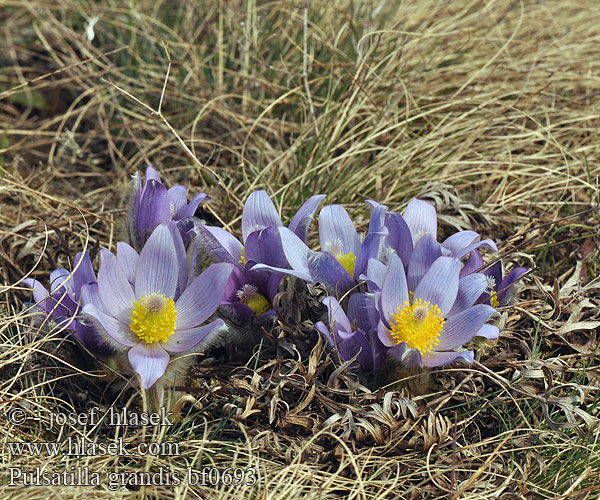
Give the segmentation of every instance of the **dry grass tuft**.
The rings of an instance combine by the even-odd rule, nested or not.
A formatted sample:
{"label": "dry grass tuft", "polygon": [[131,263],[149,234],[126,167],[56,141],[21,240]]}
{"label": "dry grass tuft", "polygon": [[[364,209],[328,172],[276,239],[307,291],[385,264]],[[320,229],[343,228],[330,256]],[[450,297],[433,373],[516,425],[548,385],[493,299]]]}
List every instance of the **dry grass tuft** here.
{"label": "dry grass tuft", "polygon": [[[0,79],[0,360],[3,443],[0,490],[2,498],[249,498],[464,499],[595,498],[600,494],[597,335],[600,326],[598,184],[600,173],[600,83],[597,58],[600,14],[592,1],[450,2],[248,2],[223,6],[225,2],[60,2],[7,0],[1,4]],[[179,380],[169,402],[179,420],[173,425],[115,428],[104,423],[47,428],[53,415],[125,407],[142,412],[144,402],[126,380],[106,376],[108,368],[93,363],[52,325],[33,326],[31,310],[22,307],[29,295],[17,284],[25,275],[47,283],[51,269],[71,266],[76,251],[112,247],[118,241],[128,178],[149,162],[171,183],[180,183],[213,196],[203,218],[237,232],[243,203],[251,190],[267,188],[286,217],[310,194],[326,193],[328,203],[345,203],[360,227],[366,228],[365,199],[372,198],[398,211],[415,195],[436,203],[444,231],[469,227],[499,242],[505,263],[534,267],[515,303],[501,313],[502,335],[496,345],[481,346],[473,367],[451,367],[428,373],[393,373],[389,384],[356,377],[323,350],[312,327],[315,311],[302,305],[318,302],[319,290],[289,285],[279,298],[288,310],[247,361],[196,365],[187,380]],[[256,485],[156,485],[109,490],[106,475],[101,487],[9,486],[10,467],[54,471],[87,466],[89,471],[186,474],[187,468],[255,468]],[[79,458],[9,453],[8,443],[62,442],[83,435],[93,442],[179,443],[177,456],[92,456]],[[30,418],[25,426],[10,424],[6,411],[22,408]]]}

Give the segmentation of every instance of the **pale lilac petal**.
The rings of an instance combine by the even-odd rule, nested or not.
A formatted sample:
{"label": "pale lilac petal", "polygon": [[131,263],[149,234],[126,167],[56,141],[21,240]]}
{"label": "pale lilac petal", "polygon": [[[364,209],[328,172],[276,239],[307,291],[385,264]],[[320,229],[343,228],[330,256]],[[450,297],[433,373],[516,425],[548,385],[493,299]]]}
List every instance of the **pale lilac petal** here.
{"label": "pale lilac petal", "polygon": [[414,244],[418,242],[419,238],[426,234],[432,235],[435,240],[437,234],[437,219],[435,207],[429,203],[415,198],[410,201],[404,213],[404,219],[410,229]]}
{"label": "pale lilac petal", "polygon": [[250,194],[244,206],[242,214],[242,235],[244,243],[252,232],[272,226],[278,227],[282,225],[280,217],[273,203],[264,189]]}
{"label": "pale lilac petal", "polygon": [[81,289],[81,304],[83,308],[85,305],[92,304],[99,310],[106,313],[106,310],[99,293],[98,283],[88,283],[90,284],[83,285]]}
{"label": "pale lilac petal", "polygon": [[199,205],[204,201],[209,199],[208,195],[204,193],[199,193],[193,197],[191,201],[186,205],[181,213],[176,215],[178,220],[186,217],[190,217],[194,216]]}
{"label": "pale lilac petal", "polygon": [[328,343],[330,347],[334,347],[335,343],[334,338],[328,328],[323,322],[320,321],[314,324],[315,328],[321,333],[323,337]]}
{"label": "pale lilac petal", "polygon": [[457,313],[472,306],[479,297],[484,293],[487,288],[487,278],[481,273],[473,273],[459,280],[459,285],[457,297],[449,313],[449,316]]}
{"label": "pale lilac petal", "polygon": [[277,227],[271,226],[264,229],[257,230],[252,232],[245,241],[244,252],[246,262],[250,265],[250,263],[261,263],[276,267],[287,267],[288,263],[279,232]]}
{"label": "pale lilac petal", "polygon": [[159,378],[163,376],[170,360],[170,356],[158,342],[149,344],[144,342],[141,342],[128,351],[128,358],[132,367],[139,375],[141,379],[142,385],[145,389],[150,388]]}
{"label": "pale lilac petal", "polygon": [[125,242],[117,242],[117,252],[116,259],[126,276],[128,281],[132,284],[135,282],[135,274],[139,258],[139,255],[135,249]]}
{"label": "pale lilac petal", "polygon": [[345,268],[337,260],[334,256],[327,252],[312,252],[308,259],[308,268],[311,276],[314,282],[319,282],[325,285],[330,293],[334,293],[343,294],[354,286],[354,282]]}
{"label": "pale lilac petal", "polygon": [[470,252],[469,257],[462,269],[461,268],[460,277],[462,278],[476,271],[480,271],[483,266],[483,260],[479,251],[478,250],[474,250]]}
{"label": "pale lilac petal", "polygon": [[129,327],[129,325],[100,310],[92,304],[87,304],[83,309],[83,313],[87,314],[98,320],[108,335],[119,343],[129,347],[133,346],[140,342],[139,338],[132,333]]}
{"label": "pale lilac petal", "polygon": [[494,308],[488,305],[482,304],[478,304],[448,318],[445,323],[439,339],[439,343],[434,349],[443,351],[456,348],[471,340],[478,331],[487,321],[490,315],[496,312]]}
{"label": "pale lilac petal", "polygon": [[353,331],[349,320],[342,307],[339,303],[334,297],[328,296],[322,302],[328,309],[328,322],[334,331],[341,329],[347,331]]}
{"label": "pale lilac petal", "polygon": [[387,215],[385,224],[388,230],[388,234],[386,237],[386,242],[392,249],[396,251],[399,256],[406,267],[410,261],[411,256],[413,252],[413,241],[410,229],[404,219],[400,214],[392,213],[388,213]]}
{"label": "pale lilac petal", "polygon": [[474,250],[483,246],[490,248],[496,252],[498,251],[497,247],[494,241],[490,239],[486,239],[481,241],[473,243],[462,249],[454,254],[453,256],[460,259],[463,256],[468,254]]}
{"label": "pale lilac petal", "polygon": [[257,264],[252,267],[252,271],[269,271],[294,276],[312,284],[315,283],[309,272],[307,266],[305,270],[298,270],[282,268],[271,266],[264,264]]}
{"label": "pale lilac petal", "polygon": [[305,243],[308,229],[313,219],[315,213],[318,207],[326,195],[314,195],[307,200],[300,208],[295,215],[288,227],[292,231]]}
{"label": "pale lilac petal", "polygon": [[390,356],[400,362],[405,368],[414,367],[421,365],[421,354],[417,349],[413,349],[407,346],[406,342],[403,342],[391,348],[388,352]]}
{"label": "pale lilac petal", "polygon": [[308,257],[311,251],[305,243],[293,232],[287,228],[283,227],[279,227],[278,230],[286,259],[290,267],[295,270],[310,275],[308,268]]}
{"label": "pale lilac petal", "polygon": [[510,289],[518,279],[520,279],[523,274],[529,271],[529,268],[523,267],[517,267],[508,273],[506,277],[501,281],[497,288],[498,292],[498,298],[500,305],[504,305],[510,295]]}
{"label": "pale lilac petal", "polygon": [[38,281],[34,279],[27,278],[20,281],[20,283],[32,289],[33,295],[33,299],[36,306],[43,310],[47,314],[51,314],[53,307],[53,303],[51,299],[48,290]]}
{"label": "pale lilac petal", "polygon": [[391,258],[382,288],[381,299],[382,313],[387,323],[391,324],[393,320],[391,316],[397,312],[398,307],[402,306],[405,302],[409,301],[409,296],[404,268],[403,264],[398,255],[394,253]]}
{"label": "pale lilac petal", "polygon": [[398,344],[396,340],[392,337],[389,330],[384,323],[380,320],[377,325],[377,334],[379,339],[384,346],[388,347],[392,347]]}
{"label": "pale lilac petal", "polygon": [[187,188],[181,185],[176,185],[168,189],[167,194],[170,207],[171,217],[174,219],[180,219],[177,215],[181,215],[187,204]]}
{"label": "pale lilac petal", "polygon": [[418,242],[413,251],[408,265],[407,276],[407,283],[410,291],[414,291],[423,277],[431,267],[433,263],[441,256],[440,246],[432,235],[426,234]]}
{"label": "pale lilac petal", "polygon": [[142,249],[136,270],[135,283],[135,291],[136,299],[155,293],[162,293],[165,297],[173,299],[176,291],[179,273],[177,255],[175,245],[169,229],[166,225],[159,225],[154,231]]}
{"label": "pale lilac petal", "polygon": [[194,262],[205,253],[213,262],[224,262],[239,265],[241,258],[242,244],[231,234],[225,230],[219,227],[202,225],[197,228],[197,236],[194,245],[194,253],[198,255],[191,260]]}
{"label": "pale lilac petal", "polygon": [[461,264],[459,260],[451,257],[440,257],[435,261],[419,283],[415,290],[414,300],[421,299],[425,302],[429,302],[433,305],[437,305],[444,317],[452,307],[457,297]]}
{"label": "pale lilac petal", "polygon": [[472,243],[479,237],[479,234],[473,231],[469,230],[460,231],[452,235],[445,240],[442,244],[442,246],[451,251],[453,257],[457,253],[463,249],[467,247]]}
{"label": "pale lilac petal", "polygon": [[344,207],[340,205],[330,205],[323,207],[319,215],[319,233],[321,250],[336,253],[335,249],[343,254],[353,253],[356,257],[360,249],[360,239],[352,221]]}
{"label": "pale lilac petal", "polygon": [[169,228],[175,248],[177,260],[177,266],[179,271],[177,289],[175,297],[176,297],[187,287],[188,271],[188,266],[186,250],[181,234],[175,222],[171,222],[166,226]]}
{"label": "pale lilac petal", "polygon": [[124,322],[128,321],[135,296],[131,285],[116,258],[112,253],[105,249],[101,249],[100,254],[100,267],[98,277],[99,292],[108,314],[115,317]]}
{"label": "pale lilac petal", "polygon": [[460,361],[469,364],[473,363],[474,355],[473,351],[449,352],[444,352],[430,351],[422,356],[422,363],[424,366],[432,368],[446,365],[455,362]]}
{"label": "pale lilac petal", "polygon": [[60,289],[65,291],[71,289],[72,289],[72,279],[68,279],[71,277],[71,273],[65,269],[57,269],[51,272],[50,277],[50,291],[53,293],[60,288]]}
{"label": "pale lilac petal", "polygon": [[155,168],[150,165],[148,165],[145,172],[146,182],[147,183],[152,180],[159,182],[161,182],[161,180],[160,176]]}
{"label": "pale lilac petal", "polygon": [[195,279],[181,295],[175,305],[177,311],[176,330],[183,330],[196,327],[202,323],[214,313],[223,299],[227,282],[233,270],[233,265],[224,263],[213,264]]}
{"label": "pale lilac petal", "polygon": [[208,324],[200,327],[187,329],[176,329],[173,335],[172,335],[165,341],[160,343],[167,352],[182,352],[193,348],[203,341],[207,335],[218,328],[222,327],[225,323],[220,318]]}
{"label": "pale lilac petal", "polygon": [[496,325],[484,324],[477,332],[475,335],[477,337],[483,337],[489,340],[496,340],[499,336],[499,329]]}
{"label": "pale lilac petal", "polygon": [[370,259],[367,266],[366,273],[360,276],[361,279],[365,279],[369,285],[370,289],[372,288],[381,289],[384,281],[387,270],[387,267],[380,261],[376,259]]}

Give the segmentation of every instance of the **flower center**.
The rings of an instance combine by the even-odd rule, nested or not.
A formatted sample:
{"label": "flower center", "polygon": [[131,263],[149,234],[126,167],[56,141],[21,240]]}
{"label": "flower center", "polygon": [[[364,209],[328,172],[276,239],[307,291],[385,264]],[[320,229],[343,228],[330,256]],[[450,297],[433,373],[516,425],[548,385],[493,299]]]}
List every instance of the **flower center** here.
{"label": "flower center", "polygon": [[490,276],[486,276],[487,285],[488,289],[493,290],[496,286],[496,281],[494,277]]}
{"label": "flower center", "polygon": [[490,302],[492,306],[492,307],[497,308],[499,307],[499,301],[497,296],[497,292],[495,290],[491,290],[490,295]]}
{"label": "flower center", "polygon": [[236,294],[240,301],[250,307],[259,316],[263,314],[271,308],[271,304],[269,302],[262,294],[258,293],[257,287],[246,283]]}
{"label": "flower center", "polygon": [[243,245],[241,248],[241,256],[239,261],[237,262],[243,266],[247,265],[246,264],[245,253],[245,248]]}
{"label": "flower center", "polygon": [[348,252],[350,253],[337,255],[336,258],[351,276],[353,276],[354,269],[356,262],[356,257],[353,252]]}
{"label": "flower center", "polygon": [[166,340],[174,333],[177,314],[174,301],[157,292],[143,297],[139,301],[134,302],[130,319],[130,329],[139,339],[148,343],[152,343]]}
{"label": "flower center", "polygon": [[423,354],[432,350],[439,342],[439,338],[445,321],[438,306],[432,305],[429,301],[425,302],[421,299],[417,299],[412,305],[408,300],[401,306],[396,308],[398,312],[392,315],[393,321],[391,328],[391,335],[398,343],[405,342],[410,348],[417,349]]}

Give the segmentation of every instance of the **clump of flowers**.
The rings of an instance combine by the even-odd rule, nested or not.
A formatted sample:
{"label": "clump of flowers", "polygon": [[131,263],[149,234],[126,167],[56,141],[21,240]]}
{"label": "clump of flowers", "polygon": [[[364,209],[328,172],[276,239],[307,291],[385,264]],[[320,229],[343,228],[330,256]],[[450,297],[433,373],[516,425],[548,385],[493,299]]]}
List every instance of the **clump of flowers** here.
{"label": "clump of flowers", "polygon": [[498,308],[508,304],[516,282],[528,269],[520,266],[504,275],[500,259],[485,267],[482,249],[497,253],[496,243],[470,230],[456,232],[440,243],[437,239],[437,215],[434,205],[413,198],[402,215],[372,200],[367,200],[371,213],[367,234],[359,235],[346,209],[340,205],[325,205],[318,215],[319,246],[311,249],[307,243],[308,230],[325,195],[311,196],[300,208],[286,228],[266,191],[256,191],[248,197],[242,213],[241,240],[222,228],[203,224],[194,213],[207,196],[201,192],[188,203],[186,187],[176,185],[167,190],[155,169],[148,166],[144,183],[138,173],[134,177],[127,225],[129,242],[117,242],[115,255],[105,248],[100,251],[100,265],[97,279],[88,252],[77,254],[73,273],[60,268],[51,274],[50,292],[38,281],[28,278],[21,283],[32,289],[37,311],[66,330],[95,355],[110,354],[119,358],[122,366],[138,375],[142,386],[147,389],[168,378],[183,353],[196,353],[217,333],[230,342],[243,342],[231,336],[231,325],[216,315],[226,312],[237,321],[248,324],[257,319],[274,321],[276,314],[273,303],[284,274],[325,286],[328,296],[322,301],[328,311],[315,326],[339,360],[362,372],[375,372],[392,360],[403,367],[437,367],[457,361],[472,363],[475,352],[464,347],[476,336],[494,340],[499,334],[499,328],[489,322]]}

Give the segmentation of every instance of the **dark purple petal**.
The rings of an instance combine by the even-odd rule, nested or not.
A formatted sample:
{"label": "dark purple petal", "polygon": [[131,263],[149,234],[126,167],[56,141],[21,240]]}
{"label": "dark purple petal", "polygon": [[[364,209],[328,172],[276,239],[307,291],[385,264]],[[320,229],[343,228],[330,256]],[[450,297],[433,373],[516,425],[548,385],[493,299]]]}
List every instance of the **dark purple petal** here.
{"label": "dark purple petal", "polygon": [[479,234],[473,231],[468,230],[464,231],[461,231],[454,234],[447,238],[441,245],[451,251],[453,257],[454,256],[463,249],[469,246],[473,241],[479,237]]}
{"label": "dark purple petal", "polygon": [[440,257],[435,261],[419,283],[415,290],[414,300],[421,299],[425,302],[429,302],[433,305],[437,304],[443,316],[446,316],[448,312],[452,307],[457,297],[461,264],[459,260],[451,257]]}
{"label": "dark purple petal", "polygon": [[387,215],[385,224],[388,230],[388,234],[386,237],[386,244],[396,251],[399,256],[406,267],[410,261],[411,256],[413,252],[413,241],[410,229],[404,219],[400,214],[392,213],[388,213]]}
{"label": "dark purple petal", "polygon": [[483,260],[479,251],[478,250],[474,250],[470,252],[469,257],[462,269],[461,268],[460,277],[462,278],[474,272],[481,270],[483,264]]}
{"label": "dark purple petal", "polygon": [[367,334],[375,330],[376,330],[379,319],[379,315],[375,307],[375,302],[373,294],[359,293],[355,293],[350,296],[348,304],[348,317],[351,322],[356,321],[356,326],[363,332]]}
{"label": "dark purple petal", "polygon": [[98,285],[100,296],[108,314],[124,322],[128,321],[135,298],[134,292],[126,276],[114,255],[106,249],[101,249],[100,254],[100,267],[98,275]]}
{"label": "dark purple petal", "polygon": [[426,234],[432,235],[435,240],[437,233],[437,219],[435,207],[429,203],[415,198],[410,201],[404,213],[404,219],[410,229],[414,243],[416,244],[421,237]]}
{"label": "dark purple petal", "polygon": [[141,379],[142,385],[145,389],[150,388],[159,378],[163,376],[170,360],[170,356],[158,342],[149,344],[144,342],[141,342],[128,351],[128,358],[132,367],[139,375]]}
{"label": "dark purple petal", "polygon": [[253,263],[260,263],[272,266],[286,268],[288,264],[279,232],[278,227],[270,226],[265,229],[261,229],[253,232],[249,235],[245,241],[244,251],[245,259],[248,264]]}
{"label": "dark purple petal", "polygon": [[[489,267],[483,270],[482,273],[486,276],[493,278],[494,282],[494,289],[497,291],[500,284],[503,278],[502,266],[502,262],[499,260]],[[476,252],[479,253],[478,251],[474,251],[472,254]]]}
{"label": "dark purple petal", "polygon": [[81,287],[85,284],[96,282],[96,277],[89,257],[89,253],[87,250],[83,252],[76,253],[73,274],[73,286],[75,299],[79,300]]}
{"label": "dark purple petal", "polygon": [[117,319],[112,316],[101,311],[92,304],[89,304],[83,307],[83,313],[87,314],[96,319],[101,325],[109,336],[119,343],[126,346],[131,347],[140,342],[139,338],[131,332],[129,325]]}
{"label": "dark purple petal", "polygon": [[165,341],[160,343],[167,352],[182,352],[193,348],[203,341],[208,334],[221,327],[225,324],[220,318],[208,324],[200,327],[187,329],[176,329],[173,335],[172,335]]}
{"label": "dark purple petal", "polygon": [[[256,315],[255,311],[245,304],[241,302],[234,302],[224,301],[221,305],[232,311],[236,315],[238,319],[244,323],[249,322]],[[263,314],[270,313],[268,311]]]}
{"label": "dark purple petal", "polygon": [[414,291],[423,277],[431,267],[434,262],[441,256],[441,251],[440,246],[432,235],[426,233],[419,241],[416,245],[413,251],[408,265],[407,276],[407,282],[409,290]]}
{"label": "dark purple petal", "polygon": [[307,231],[310,224],[319,205],[325,197],[327,195],[314,195],[307,200],[300,208],[295,215],[288,227],[292,231],[304,242],[306,242]]}
{"label": "dark purple petal", "polygon": [[374,233],[378,233],[387,234],[387,228],[385,227],[385,223],[387,210],[387,206],[378,203],[372,200],[367,200],[366,202],[372,209],[368,231],[368,234]]}
{"label": "dark purple petal", "polygon": [[327,252],[312,252],[308,259],[308,268],[313,281],[323,283],[331,294],[343,294],[354,286],[354,281],[343,266],[338,261],[334,256]]}
{"label": "dark purple petal", "polygon": [[282,225],[280,217],[273,203],[264,189],[250,194],[243,209],[242,216],[242,236],[245,244],[248,237],[252,232],[264,229],[273,226],[278,227]]}
{"label": "dark purple petal", "polygon": [[490,239],[486,239],[481,241],[473,243],[455,253],[453,256],[460,259],[463,256],[468,254],[474,250],[483,246],[490,248],[497,253],[498,250],[496,244]]}
{"label": "dark purple petal", "polygon": [[473,273],[459,280],[459,287],[457,297],[449,313],[450,316],[459,312],[472,306],[475,302],[485,291],[487,287],[487,278],[481,273]]}
{"label": "dark purple petal", "polygon": [[174,241],[169,228],[165,225],[159,225],[153,232],[141,251],[136,271],[135,282],[135,290],[136,300],[154,293],[159,293],[172,300],[175,296],[179,274],[178,258]]}
{"label": "dark purple petal", "polygon": [[394,253],[391,258],[381,292],[381,303],[383,316],[388,324],[393,323],[392,315],[397,312],[398,307],[402,306],[405,302],[409,301],[409,296],[404,268],[403,264],[398,255]]}
{"label": "dark purple petal", "polygon": [[511,288],[518,279],[525,273],[529,271],[529,268],[523,267],[517,267],[508,273],[508,274],[500,283],[497,288],[498,292],[498,299],[501,306],[506,305],[505,302],[507,302],[510,296]]}
{"label": "dark purple petal", "polygon": [[474,355],[473,351],[449,352],[443,352],[431,351],[422,356],[422,363],[424,366],[432,368],[446,365],[454,362],[459,361],[469,364],[473,363]]}
{"label": "dark purple petal", "polygon": [[176,223],[174,222],[167,223],[175,248],[177,260],[177,266],[179,271],[178,276],[178,283],[175,297],[178,297],[181,292],[186,288],[188,276],[188,267],[187,256],[182,237]]}
{"label": "dark purple petal", "polygon": [[177,311],[176,330],[183,330],[196,327],[202,323],[214,313],[223,299],[226,285],[233,270],[233,265],[224,263],[213,264],[195,279],[181,295],[175,305]]}
{"label": "dark purple petal", "polygon": [[171,220],[171,214],[166,186],[154,180],[149,180],[146,184],[141,197],[137,217],[137,225],[136,229],[137,239],[137,245],[142,246],[148,236],[159,224],[167,222]]}
{"label": "dark purple petal", "polygon": [[335,254],[337,252],[344,254],[353,253],[356,257],[360,249],[360,239],[352,221],[344,207],[340,205],[329,205],[322,208],[319,217],[319,233],[321,250],[330,252]]}
{"label": "dark purple petal", "polygon": [[237,267],[233,267],[232,273],[226,283],[224,290],[223,301],[226,302],[237,302],[238,300],[237,293],[244,285],[249,284],[249,279],[244,271]]}
{"label": "dark purple petal", "polygon": [[279,285],[283,276],[282,274],[278,273],[272,273],[269,277],[267,284],[267,298],[271,304],[279,291]]}
{"label": "dark purple petal", "polygon": [[406,368],[419,366],[421,363],[421,354],[417,349],[413,349],[407,346],[406,342],[403,342],[391,348],[388,352],[390,356],[398,361]]}
{"label": "dark purple petal", "polygon": [[190,217],[194,216],[199,205],[210,197],[204,193],[199,193],[193,197],[189,204],[186,205],[181,213],[176,214],[177,221],[178,220],[186,217]]}
{"label": "dark purple petal", "polygon": [[378,257],[381,242],[384,235],[380,233],[369,233],[365,238],[360,247],[356,260],[353,273],[354,280],[358,280],[360,275],[362,274],[367,266],[370,259],[374,259]]}
{"label": "dark purple petal", "polygon": [[483,337],[489,340],[496,340],[499,336],[499,330],[497,326],[488,324],[484,324],[477,332],[475,335],[477,337]]}
{"label": "dark purple petal", "polygon": [[85,324],[86,319],[78,321],[75,326],[75,337],[80,344],[94,355],[104,356],[108,356],[115,353],[111,347],[97,331],[94,326]]}
{"label": "dark purple petal", "polygon": [[442,351],[456,348],[463,345],[472,339],[478,331],[487,321],[490,315],[496,311],[493,307],[483,304],[479,304],[462,311],[448,318],[445,323],[439,339],[439,343],[434,349]]}
{"label": "dark purple petal", "polygon": [[181,185],[176,185],[168,189],[167,194],[170,206],[171,218],[177,220],[181,218],[181,214],[187,205],[187,188]]}
{"label": "dark purple petal", "polygon": [[366,337],[362,333],[357,331],[351,332],[346,332],[341,329],[338,333],[337,351],[343,361],[349,360],[358,355],[356,361],[364,370],[368,372],[373,370],[373,355],[370,344]]}

